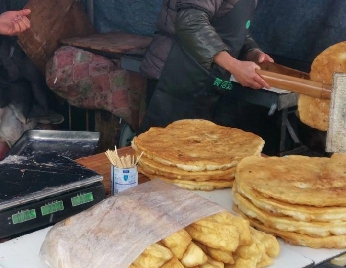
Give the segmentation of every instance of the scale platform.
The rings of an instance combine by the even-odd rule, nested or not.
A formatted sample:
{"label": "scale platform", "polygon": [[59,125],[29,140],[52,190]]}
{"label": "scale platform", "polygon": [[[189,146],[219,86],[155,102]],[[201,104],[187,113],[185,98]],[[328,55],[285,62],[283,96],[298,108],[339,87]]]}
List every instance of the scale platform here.
{"label": "scale platform", "polygon": [[0,162],[0,238],[3,238],[24,233],[48,226],[82,211],[92,206],[105,198],[105,189],[101,182],[103,177],[99,174],[82,166],[70,159],[55,153],[47,153],[30,156],[9,156]]}

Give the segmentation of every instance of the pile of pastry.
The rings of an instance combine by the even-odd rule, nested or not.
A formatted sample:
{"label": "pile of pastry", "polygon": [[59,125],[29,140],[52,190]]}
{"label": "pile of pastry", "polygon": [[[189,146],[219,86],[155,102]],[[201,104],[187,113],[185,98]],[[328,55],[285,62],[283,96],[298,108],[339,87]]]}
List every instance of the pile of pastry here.
{"label": "pile of pastry", "polygon": [[293,156],[281,157],[249,157],[241,161],[237,167],[235,184],[232,190],[233,194],[234,210],[250,220],[251,225],[263,231],[281,237],[286,241],[295,245],[300,245],[315,248],[346,248],[346,154],[334,154],[331,158],[321,157]]}
{"label": "pile of pastry", "polygon": [[167,182],[192,190],[210,190],[229,187],[233,185],[235,174],[235,169],[240,160],[247,156],[260,155],[264,145],[264,140],[255,134],[238,129],[220,126],[206,120],[194,119],[176,121],[164,128],[154,127],[134,138],[132,142],[132,146],[135,151],[137,156],[143,154],[139,160],[139,171],[151,179],[159,178]]}
{"label": "pile of pastry", "polygon": [[199,220],[179,231],[146,248],[136,260],[131,264],[130,268],[181,268],[188,267],[211,268],[233,268],[237,267],[256,268],[266,267],[273,263],[273,258],[278,256],[280,249],[279,244],[274,236],[267,234],[250,227],[249,222],[228,212],[224,211]]}

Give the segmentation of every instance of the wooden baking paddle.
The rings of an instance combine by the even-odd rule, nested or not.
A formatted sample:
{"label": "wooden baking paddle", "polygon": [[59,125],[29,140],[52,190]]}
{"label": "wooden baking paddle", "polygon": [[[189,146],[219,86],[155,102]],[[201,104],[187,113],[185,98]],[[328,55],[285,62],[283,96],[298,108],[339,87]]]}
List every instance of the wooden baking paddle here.
{"label": "wooden baking paddle", "polygon": [[265,81],[272,87],[286,90],[297,93],[306,95],[317,98],[327,99],[331,99],[331,86],[320,82],[316,82],[309,79],[309,74],[296,70],[274,63],[267,63],[260,64],[261,70],[257,70],[257,73],[262,76]]}
{"label": "wooden baking paddle", "polygon": [[291,69],[284,66],[273,63],[266,63],[261,65],[261,70],[258,70],[258,74],[262,76],[270,86],[313,97],[323,99],[330,99],[329,121],[327,133],[326,148],[326,152],[337,153],[346,153],[346,73],[333,73],[333,86],[319,82],[316,82],[309,79],[309,74],[301,72],[297,70]]}

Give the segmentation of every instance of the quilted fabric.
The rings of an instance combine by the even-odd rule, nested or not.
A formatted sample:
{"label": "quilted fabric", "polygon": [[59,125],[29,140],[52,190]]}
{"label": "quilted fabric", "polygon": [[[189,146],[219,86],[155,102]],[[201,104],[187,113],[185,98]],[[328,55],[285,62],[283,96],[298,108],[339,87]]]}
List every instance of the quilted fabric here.
{"label": "quilted fabric", "polygon": [[135,131],[138,127],[144,111],[143,104],[144,105],[146,81],[144,77],[137,73],[121,69],[119,61],[114,61],[98,55],[70,46],[61,46],[55,53],[51,60],[47,63],[46,72],[46,81],[50,89],[60,96],[68,101],[71,105],[87,109],[104,109],[125,120]]}

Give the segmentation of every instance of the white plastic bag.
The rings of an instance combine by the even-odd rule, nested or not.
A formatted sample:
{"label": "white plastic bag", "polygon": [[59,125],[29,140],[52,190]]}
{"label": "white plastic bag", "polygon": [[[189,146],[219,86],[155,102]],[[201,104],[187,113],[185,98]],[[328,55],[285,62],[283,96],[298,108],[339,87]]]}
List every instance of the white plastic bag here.
{"label": "white plastic bag", "polygon": [[40,259],[51,268],[126,268],[150,245],[185,227],[201,218],[206,217],[224,210],[221,206],[202,197],[188,190],[169,184],[157,179],[127,190],[117,195],[108,198],[89,209],[55,225],[47,234],[40,251]]}

